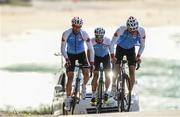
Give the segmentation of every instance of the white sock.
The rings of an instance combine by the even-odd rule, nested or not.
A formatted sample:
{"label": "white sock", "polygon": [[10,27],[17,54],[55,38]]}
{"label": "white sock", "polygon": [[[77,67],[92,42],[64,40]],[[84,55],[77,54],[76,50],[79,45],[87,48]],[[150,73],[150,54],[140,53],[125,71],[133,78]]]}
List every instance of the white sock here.
{"label": "white sock", "polygon": [[92,98],[95,98],[96,96],[96,92],[93,92],[92,94]]}
{"label": "white sock", "polygon": [[107,90],[105,90],[104,94],[107,94]]}
{"label": "white sock", "polygon": [[71,98],[71,96],[67,96],[67,100],[70,100]]}

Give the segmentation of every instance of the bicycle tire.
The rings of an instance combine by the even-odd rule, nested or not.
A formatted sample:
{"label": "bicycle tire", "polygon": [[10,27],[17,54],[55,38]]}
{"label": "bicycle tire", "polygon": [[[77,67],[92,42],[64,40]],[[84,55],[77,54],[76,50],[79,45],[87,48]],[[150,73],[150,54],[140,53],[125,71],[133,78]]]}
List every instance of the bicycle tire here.
{"label": "bicycle tire", "polygon": [[73,116],[75,108],[76,104],[76,100],[74,96],[72,99],[71,106],[71,113]]}
{"label": "bicycle tire", "polygon": [[120,93],[121,97],[121,112],[129,112],[131,104],[131,92],[129,91],[130,87],[130,80],[127,74],[123,73],[125,74],[122,74],[122,78],[123,76],[122,81],[121,94]]}
{"label": "bicycle tire", "polygon": [[62,110],[63,108],[62,112],[63,110],[63,115],[68,115],[68,113],[65,109],[65,103],[63,101],[63,106]]}
{"label": "bicycle tire", "polygon": [[120,108],[121,104],[121,92],[120,94],[121,90],[121,76],[119,76],[117,80],[117,82],[116,87],[117,91],[115,99],[117,100],[117,105],[119,113],[121,110],[121,106]]}
{"label": "bicycle tire", "polygon": [[103,94],[103,84],[100,83],[98,87],[98,94],[97,98],[98,96],[97,101],[97,113],[101,113],[102,112],[102,108]]}
{"label": "bicycle tire", "polygon": [[77,89],[78,91],[77,87],[78,83],[78,79],[76,79],[75,88],[72,98],[71,105],[71,113],[73,116],[75,108],[77,100]]}

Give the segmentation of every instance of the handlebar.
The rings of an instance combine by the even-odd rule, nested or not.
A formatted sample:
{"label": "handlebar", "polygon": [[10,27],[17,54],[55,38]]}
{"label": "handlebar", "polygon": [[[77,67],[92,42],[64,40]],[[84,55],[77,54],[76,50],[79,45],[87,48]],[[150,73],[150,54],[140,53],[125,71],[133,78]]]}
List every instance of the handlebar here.
{"label": "handlebar", "polygon": [[[136,63],[136,70],[137,70],[141,67],[140,64],[141,63]],[[116,64],[111,62],[112,68],[111,69],[113,70],[115,66],[115,65]],[[127,63],[127,60],[122,60],[123,65],[124,64]]]}
{"label": "handlebar", "polygon": [[[75,62],[75,67],[79,67],[80,69],[85,68],[91,69],[90,68],[92,67],[90,66],[85,66],[81,64],[80,65],[77,59]],[[92,71],[90,71],[90,76],[89,76],[91,79],[92,75]]]}

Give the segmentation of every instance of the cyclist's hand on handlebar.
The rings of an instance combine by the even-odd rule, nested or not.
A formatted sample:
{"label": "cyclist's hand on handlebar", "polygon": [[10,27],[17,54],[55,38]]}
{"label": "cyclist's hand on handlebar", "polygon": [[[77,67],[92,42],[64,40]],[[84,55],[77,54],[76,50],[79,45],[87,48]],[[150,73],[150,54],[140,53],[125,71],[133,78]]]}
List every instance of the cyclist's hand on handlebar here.
{"label": "cyclist's hand on handlebar", "polygon": [[114,63],[116,63],[117,59],[118,58],[114,57],[112,59],[111,57],[111,62]]}
{"label": "cyclist's hand on handlebar", "polygon": [[111,63],[115,63],[117,60],[117,59],[114,54],[111,54]]}
{"label": "cyclist's hand on handlebar", "polygon": [[141,59],[139,54],[138,56],[137,54],[136,59],[137,64],[140,64],[141,63]]}
{"label": "cyclist's hand on handlebar", "polygon": [[66,59],[65,68],[69,68],[67,67],[71,66],[71,63],[69,59],[67,57]]}
{"label": "cyclist's hand on handlebar", "polygon": [[90,62],[90,70],[91,72],[94,71],[95,68],[94,63],[95,62]]}
{"label": "cyclist's hand on handlebar", "polygon": [[140,64],[141,63],[141,59],[136,59],[137,64]]}

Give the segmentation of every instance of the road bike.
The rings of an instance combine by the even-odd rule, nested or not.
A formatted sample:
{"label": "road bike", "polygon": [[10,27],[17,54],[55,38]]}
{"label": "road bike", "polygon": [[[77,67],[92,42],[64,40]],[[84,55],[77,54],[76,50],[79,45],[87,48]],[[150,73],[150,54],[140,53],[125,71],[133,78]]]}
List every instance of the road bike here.
{"label": "road bike", "polygon": [[[116,84],[116,97],[118,109],[119,112],[129,112],[131,104],[131,90],[130,92],[131,86],[130,79],[127,73],[126,72],[125,65],[127,62],[128,61],[123,59],[121,62],[120,66],[120,70],[118,76]],[[140,66],[140,64],[137,64],[136,70],[138,70]]]}

